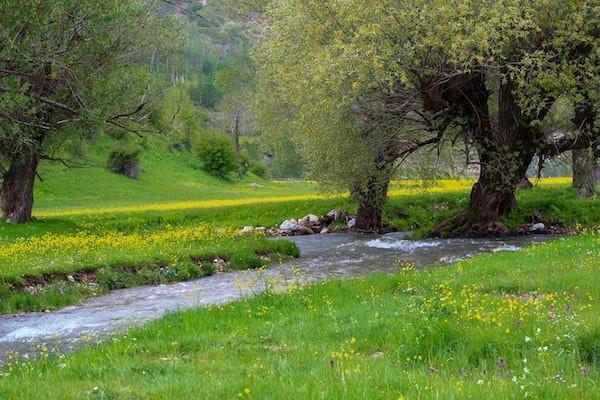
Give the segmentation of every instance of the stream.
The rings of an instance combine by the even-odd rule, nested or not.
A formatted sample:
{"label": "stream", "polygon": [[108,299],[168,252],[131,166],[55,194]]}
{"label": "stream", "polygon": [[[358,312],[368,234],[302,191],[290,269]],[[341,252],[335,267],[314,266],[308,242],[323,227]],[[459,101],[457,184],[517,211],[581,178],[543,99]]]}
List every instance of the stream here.
{"label": "stream", "polygon": [[33,356],[42,347],[47,347],[50,352],[65,352],[89,343],[94,343],[125,330],[130,327],[158,318],[171,311],[228,302],[260,291],[267,280],[314,282],[331,279],[363,276],[375,272],[392,273],[401,267],[397,260],[414,263],[418,268],[438,263],[452,263],[479,253],[505,251],[515,251],[532,243],[555,238],[555,236],[524,236],[508,238],[407,240],[407,233],[394,233],[383,235],[364,235],[352,233],[336,233],[336,234],[290,237],[300,247],[301,257],[262,271],[248,271],[218,274],[198,280],[167,285],[147,286],[114,291],[102,296],[90,299],[82,304],[47,313],[32,313],[0,316],[0,364],[10,354],[19,353],[19,358]]}

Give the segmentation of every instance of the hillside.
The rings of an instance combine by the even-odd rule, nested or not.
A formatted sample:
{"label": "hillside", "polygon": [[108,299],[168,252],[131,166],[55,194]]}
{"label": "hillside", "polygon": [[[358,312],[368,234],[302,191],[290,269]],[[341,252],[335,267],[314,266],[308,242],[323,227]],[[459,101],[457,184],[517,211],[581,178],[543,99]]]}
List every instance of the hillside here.
{"label": "hillside", "polygon": [[199,160],[190,151],[177,151],[172,149],[167,138],[155,136],[137,140],[144,146],[140,157],[143,170],[140,179],[132,179],[112,172],[105,166],[108,155],[114,143],[105,139],[87,148],[84,155],[76,161],[84,167],[67,167],[57,162],[44,162],[40,169],[41,181],[36,182],[35,191],[35,211],[84,207],[88,208],[104,205],[119,206],[199,200],[230,199],[260,196],[276,196],[306,193],[307,184],[294,184],[282,185],[270,182],[251,174],[247,175],[243,180],[231,179],[227,180],[216,178],[203,171]]}

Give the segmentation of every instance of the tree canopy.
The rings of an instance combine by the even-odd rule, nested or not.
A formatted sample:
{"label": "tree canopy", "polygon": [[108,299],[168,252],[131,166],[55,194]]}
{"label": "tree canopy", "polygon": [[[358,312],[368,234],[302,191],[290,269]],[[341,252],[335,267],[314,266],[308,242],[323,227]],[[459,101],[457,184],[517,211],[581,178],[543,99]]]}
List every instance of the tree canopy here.
{"label": "tree canopy", "polygon": [[90,133],[101,124],[108,124],[126,130],[134,130],[147,119],[148,104],[155,98],[147,68],[140,67],[140,62],[161,43],[159,34],[166,36],[160,29],[166,25],[155,17],[156,11],[152,2],[133,0],[96,0],[83,2],[75,0],[25,1],[7,0],[0,5],[0,163],[3,174],[2,206],[6,218],[18,222],[27,220],[31,217],[32,188],[38,163],[41,159],[51,157],[50,151],[74,133]]}
{"label": "tree canopy", "polygon": [[[457,3],[445,0],[400,1],[386,0],[375,3],[359,0],[339,1],[311,1],[281,0],[270,8],[265,38],[256,56],[260,61],[260,74],[264,97],[273,93],[286,107],[286,121],[300,135],[313,171],[329,171],[338,182],[352,181],[367,166],[383,162],[391,166],[422,146],[460,140],[476,149],[481,173],[472,195],[470,209],[477,216],[477,229],[486,229],[514,207],[514,191],[535,154],[558,153],[572,148],[589,146],[596,135],[599,80],[599,4],[595,1],[534,1],[508,0],[493,2],[474,0]],[[587,110],[583,123],[573,129],[574,134],[557,140],[541,127],[558,99],[567,99],[576,110]],[[462,230],[466,224],[464,215],[459,222]]]}

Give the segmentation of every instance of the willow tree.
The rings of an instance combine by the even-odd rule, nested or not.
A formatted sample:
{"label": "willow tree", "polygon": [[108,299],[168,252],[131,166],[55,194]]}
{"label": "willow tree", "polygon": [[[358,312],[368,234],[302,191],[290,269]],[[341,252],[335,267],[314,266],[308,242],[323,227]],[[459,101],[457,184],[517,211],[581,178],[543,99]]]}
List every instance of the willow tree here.
{"label": "willow tree", "polygon": [[[281,0],[271,12],[271,26],[260,55],[269,84],[292,109],[294,122],[314,153],[319,147],[328,149],[339,144],[330,140],[336,136],[346,143],[360,145],[362,126],[389,127],[383,132],[395,132],[392,140],[375,140],[374,143],[390,145],[384,150],[388,154],[405,154],[415,148],[439,143],[456,134],[477,151],[480,175],[471,192],[468,210],[434,230],[436,235],[456,235],[506,232],[506,227],[499,221],[516,206],[515,192],[535,154],[555,154],[592,145],[597,133],[595,129],[573,129],[573,135],[555,140],[540,127],[558,99],[567,98],[577,107],[598,108],[599,68],[599,5],[597,1],[513,0],[496,1],[472,0],[460,2],[445,0],[392,1],[372,2],[353,0],[342,2]],[[327,153],[322,157],[340,159],[341,176],[351,178],[365,166],[343,158],[346,154]],[[371,153],[366,159],[376,157],[381,147],[356,148],[356,152]],[[399,158],[390,157],[386,162],[395,163]],[[323,170],[316,161],[312,167]],[[365,121],[369,123],[356,125],[355,121]]]}
{"label": "willow tree", "polygon": [[[414,106],[414,102],[403,103],[395,99],[394,87],[398,80],[397,68],[389,69],[404,52],[386,37],[385,30],[393,28],[397,23],[395,15],[388,12],[395,6],[393,1],[370,2],[365,0],[337,1],[290,1],[278,1],[268,12],[268,26],[264,40],[256,53],[260,88],[259,99],[265,108],[271,108],[278,115],[269,114],[270,123],[275,118],[279,123],[270,128],[292,132],[306,163],[309,176],[335,189],[349,190],[358,204],[357,229],[377,232],[382,226],[382,210],[386,200],[389,181],[393,174],[397,159],[421,139],[404,118]],[[405,31],[402,40],[406,41],[411,32]]]}
{"label": "willow tree", "polygon": [[471,193],[469,210],[440,227],[433,233],[453,235],[471,233],[505,232],[506,228],[499,221],[516,206],[515,191],[536,152],[562,152],[576,148],[589,146],[597,132],[573,129],[574,135],[554,141],[541,127],[559,98],[569,98],[577,109],[584,107],[598,108],[598,45],[600,34],[598,29],[599,3],[594,1],[549,1],[504,1],[500,2],[470,1],[459,7],[444,6],[444,1],[436,2],[436,7],[425,12],[432,25],[424,25],[419,31],[427,40],[423,42],[421,53],[430,52],[437,60],[437,70],[422,75],[434,82],[425,86],[426,108],[460,123],[463,132],[476,148],[479,155],[480,176]]}
{"label": "willow tree", "polygon": [[21,223],[30,220],[33,206],[33,188],[40,160],[53,157],[51,153],[72,136],[92,132],[101,124],[108,124],[127,130],[145,117],[150,96],[144,94],[149,82],[143,69],[136,68],[144,52],[154,45],[157,37],[152,35],[161,25],[154,17],[153,2],[137,0],[37,0],[29,1],[3,0],[0,4],[0,171],[2,175],[1,206],[6,221]]}

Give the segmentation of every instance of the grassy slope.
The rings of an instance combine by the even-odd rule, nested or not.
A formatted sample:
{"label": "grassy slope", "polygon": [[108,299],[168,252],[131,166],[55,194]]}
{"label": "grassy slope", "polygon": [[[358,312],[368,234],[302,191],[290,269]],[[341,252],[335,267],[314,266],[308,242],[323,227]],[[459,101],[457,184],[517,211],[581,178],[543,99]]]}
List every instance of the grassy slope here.
{"label": "grassy slope", "polygon": [[597,316],[600,312],[600,239],[597,235],[563,239],[519,252],[481,256],[452,267],[418,271],[406,270],[394,276],[379,275],[357,280],[328,282],[286,295],[266,295],[225,306],[178,313],[130,333],[117,341],[58,360],[47,360],[15,368],[0,382],[0,398],[60,399],[65,398],[161,398],[360,399],[423,399],[600,398],[596,387],[600,374],[600,326]]}
{"label": "grassy slope", "polygon": [[[104,168],[112,143],[103,141],[98,145],[88,150],[84,161],[89,167],[71,169],[58,164],[44,164],[41,169],[41,175],[44,181],[36,183],[36,200],[34,213],[77,208],[112,207],[193,200],[228,199],[306,193],[310,185],[304,184],[277,185],[251,175],[241,182],[232,180],[228,181],[212,177],[202,170],[197,159],[190,152],[172,151],[168,145],[168,140],[156,138],[146,138],[141,160],[144,171],[140,179],[135,180],[115,174]],[[254,187],[253,183],[258,183],[261,187]]]}

